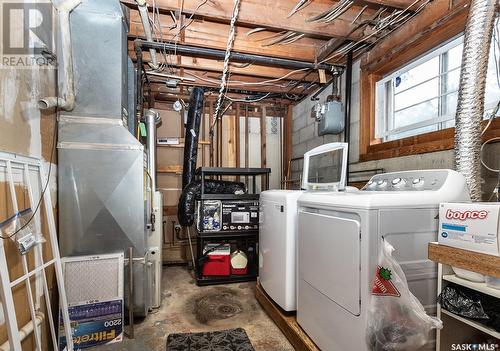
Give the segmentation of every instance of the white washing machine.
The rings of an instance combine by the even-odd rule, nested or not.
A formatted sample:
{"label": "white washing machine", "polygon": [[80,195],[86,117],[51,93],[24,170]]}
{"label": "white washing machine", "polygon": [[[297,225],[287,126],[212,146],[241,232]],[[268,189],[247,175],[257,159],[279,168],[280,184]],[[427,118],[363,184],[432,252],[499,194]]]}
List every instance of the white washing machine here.
{"label": "white washing machine", "polygon": [[435,309],[437,286],[437,266],[427,259],[427,243],[437,240],[438,220],[438,206],[440,202],[470,200],[464,176],[450,170],[422,170],[383,174],[374,176],[361,191],[353,193],[305,193],[298,199],[298,276],[297,321],[304,330],[323,351],[360,351],[367,350],[365,343],[366,318],[372,282],[378,260],[378,253],[382,237],[389,241],[396,249],[394,256],[402,266],[413,294],[430,310]]}
{"label": "white washing machine", "polygon": [[296,256],[297,220],[297,200],[304,191],[296,190],[271,190],[260,193],[260,204],[261,210],[259,232],[259,277],[261,285],[269,296],[285,311],[296,311],[296,287],[297,283],[296,276],[296,267],[297,263]]}
{"label": "white washing machine", "polygon": [[[297,271],[297,200],[304,191],[296,190],[270,190],[260,193],[259,257],[259,276],[261,285],[269,296],[285,311],[296,311]],[[348,145],[344,143],[328,143],[315,148],[304,154],[303,181],[301,185],[303,189],[312,190],[320,189],[324,191],[334,192],[344,189],[347,163],[347,151]]]}

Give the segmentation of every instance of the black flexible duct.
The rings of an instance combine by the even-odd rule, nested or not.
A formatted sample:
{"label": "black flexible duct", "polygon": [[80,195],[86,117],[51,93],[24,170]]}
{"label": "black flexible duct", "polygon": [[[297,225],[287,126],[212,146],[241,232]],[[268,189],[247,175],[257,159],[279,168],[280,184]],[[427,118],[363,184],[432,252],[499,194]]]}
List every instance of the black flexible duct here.
{"label": "black flexible duct", "polygon": [[182,180],[182,189],[183,189],[194,180],[197,160],[198,144],[198,139],[201,120],[204,104],[204,89],[197,87],[195,87],[192,92],[190,98],[186,126],[184,156],[184,160]]}

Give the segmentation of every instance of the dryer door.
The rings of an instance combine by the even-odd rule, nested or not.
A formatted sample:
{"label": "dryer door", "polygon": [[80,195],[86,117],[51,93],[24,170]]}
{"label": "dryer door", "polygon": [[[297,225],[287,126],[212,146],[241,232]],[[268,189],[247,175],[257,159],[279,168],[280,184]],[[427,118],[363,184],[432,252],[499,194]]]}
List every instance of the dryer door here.
{"label": "dryer door", "polygon": [[298,250],[299,260],[299,277],[334,302],[349,312],[354,315],[360,315],[360,222],[352,219],[310,212],[302,209],[299,212],[299,227],[298,236],[299,246]]}

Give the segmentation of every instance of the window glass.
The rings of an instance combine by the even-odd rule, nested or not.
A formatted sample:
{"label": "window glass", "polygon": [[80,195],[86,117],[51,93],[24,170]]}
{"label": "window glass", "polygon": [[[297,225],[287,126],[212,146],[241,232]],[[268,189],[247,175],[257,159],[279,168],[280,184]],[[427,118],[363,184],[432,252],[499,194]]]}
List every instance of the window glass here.
{"label": "window glass", "polygon": [[[405,67],[377,82],[376,97],[376,137],[388,141],[453,127],[455,123],[463,48],[462,38],[458,38],[445,44]],[[497,38],[500,28],[497,20],[496,29],[490,49],[485,95],[485,118],[487,118],[500,99],[500,78],[499,74],[500,54],[500,38]]]}

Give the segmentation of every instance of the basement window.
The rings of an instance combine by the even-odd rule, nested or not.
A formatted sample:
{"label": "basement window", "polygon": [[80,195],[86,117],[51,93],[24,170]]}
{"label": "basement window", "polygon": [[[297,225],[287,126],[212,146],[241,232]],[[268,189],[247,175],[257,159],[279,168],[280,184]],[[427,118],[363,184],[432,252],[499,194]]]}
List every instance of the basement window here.
{"label": "basement window", "polygon": [[[463,35],[447,43],[383,78],[376,83],[376,109],[375,114],[376,122],[375,137],[385,142],[454,127],[463,45]],[[498,36],[494,36],[490,53],[486,86],[485,107],[485,117],[495,106],[500,98],[500,84],[497,69],[499,54]]]}

